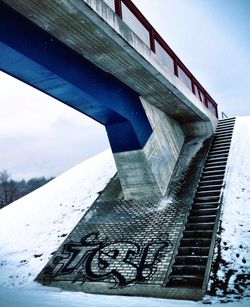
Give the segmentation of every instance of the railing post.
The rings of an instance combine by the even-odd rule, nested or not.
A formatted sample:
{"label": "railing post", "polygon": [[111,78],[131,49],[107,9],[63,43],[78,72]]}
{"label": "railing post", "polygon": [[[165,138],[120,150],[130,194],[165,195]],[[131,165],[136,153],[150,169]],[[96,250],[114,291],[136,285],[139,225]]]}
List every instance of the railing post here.
{"label": "railing post", "polygon": [[205,105],[208,109],[208,99],[207,94],[205,91],[204,94]]}
{"label": "railing post", "polygon": [[194,82],[195,84],[194,79],[193,75],[191,75],[191,79],[192,91],[194,95],[196,95],[195,90],[195,85]]}
{"label": "railing post", "polygon": [[173,60],[174,60],[174,72],[177,77],[178,77],[178,68],[177,57],[175,56]]}
{"label": "railing post", "polygon": [[150,39],[150,47],[153,52],[156,53],[155,43],[154,32],[154,28],[152,27],[151,26],[149,31]]}
{"label": "railing post", "polygon": [[219,118],[218,113],[218,105],[217,104],[215,105],[216,117]]}
{"label": "railing post", "polygon": [[115,2],[115,11],[118,16],[122,19],[122,0],[114,0]]}

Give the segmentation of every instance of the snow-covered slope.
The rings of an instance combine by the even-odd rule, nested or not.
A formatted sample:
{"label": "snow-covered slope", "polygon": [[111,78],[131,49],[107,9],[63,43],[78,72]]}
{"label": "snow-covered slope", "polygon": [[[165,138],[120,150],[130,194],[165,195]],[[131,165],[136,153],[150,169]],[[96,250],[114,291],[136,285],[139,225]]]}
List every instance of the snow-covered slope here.
{"label": "snow-covered slope", "polygon": [[10,205],[0,210],[0,286],[21,286],[27,284],[35,278],[45,265],[53,252],[59,247],[67,234],[72,230],[84,213],[94,201],[115,173],[116,169],[111,151],[108,150],[78,165],[32,193],[16,201]]}
{"label": "snow-covered slope", "polygon": [[[111,152],[109,150],[84,162],[60,176],[46,185],[27,196],[0,210],[0,306],[15,306],[151,306],[201,306],[201,303],[179,301],[175,302],[168,300],[98,296],[81,293],[72,293],[36,285],[33,280],[45,265],[53,252],[60,246],[66,235],[70,232],[87,209],[94,201],[98,195],[115,173],[116,169]],[[237,118],[229,159],[229,166],[227,174],[227,183],[225,188],[219,248],[216,255],[218,262],[218,274],[212,276],[215,281],[213,288],[215,294],[222,296],[231,291],[238,293],[241,288],[244,296],[250,295],[242,285],[240,278],[244,278],[250,274],[250,255],[249,251],[250,233],[250,117]],[[245,300],[236,305],[248,307],[249,301]],[[208,297],[207,302],[215,301]],[[39,296],[41,303],[36,301]],[[236,306],[234,295],[234,302],[232,306]],[[84,300],[84,304],[80,303]]]}
{"label": "snow-covered slope", "polygon": [[211,274],[211,292],[216,295],[223,297],[226,295],[235,297],[250,296],[250,117],[239,117],[236,121],[229,157],[228,165],[222,210],[222,220],[216,253],[214,259],[214,269],[217,274]]}

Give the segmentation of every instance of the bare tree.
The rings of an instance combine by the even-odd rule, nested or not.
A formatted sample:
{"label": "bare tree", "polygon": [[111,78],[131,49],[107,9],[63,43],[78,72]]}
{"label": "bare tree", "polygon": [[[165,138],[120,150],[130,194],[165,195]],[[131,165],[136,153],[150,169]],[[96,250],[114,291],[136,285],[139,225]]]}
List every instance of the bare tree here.
{"label": "bare tree", "polygon": [[45,177],[31,178],[31,179],[27,181],[23,179],[24,180],[18,181],[14,181],[6,170],[2,170],[1,172],[0,170],[0,209],[6,206],[16,200],[24,196],[42,186],[47,183],[51,180],[55,178],[53,177],[46,179]]}
{"label": "bare tree", "polygon": [[0,208],[2,208],[14,201],[16,197],[17,192],[16,185],[15,181],[12,180],[9,173],[5,170],[4,170],[0,172]]}

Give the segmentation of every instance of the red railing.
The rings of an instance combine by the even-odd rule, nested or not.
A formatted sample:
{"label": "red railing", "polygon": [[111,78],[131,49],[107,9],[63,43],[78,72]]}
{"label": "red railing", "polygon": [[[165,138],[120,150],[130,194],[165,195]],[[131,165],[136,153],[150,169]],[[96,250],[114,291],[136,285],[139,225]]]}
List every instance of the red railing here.
{"label": "red railing", "polygon": [[104,0],[104,2],[110,6],[114,11],[131,29],[164,63],[172,73],[176,75],[203,104],[218,118],[218,111],[217,104],[207,92],[204,88],[172,50],[159,34],[152,26],[148,21],[133,3],[131,0]]}

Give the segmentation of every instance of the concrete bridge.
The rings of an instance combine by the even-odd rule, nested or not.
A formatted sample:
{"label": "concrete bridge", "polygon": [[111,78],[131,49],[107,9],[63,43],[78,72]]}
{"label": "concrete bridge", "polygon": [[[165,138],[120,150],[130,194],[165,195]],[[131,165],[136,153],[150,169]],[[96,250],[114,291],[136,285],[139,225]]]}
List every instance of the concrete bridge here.
{"label": "concrete bridge", "polygon": [[0,66],[1,70],[54,97],[60,101],[89,116],[105,126],[116,163],[125,199],[137,199],[161,196],[165,193],[185,139],[191,136],[209,136],[214,132],[217,122],[217,105],[207,92],[130,0],[77,0],[45,1],[31,0],[24,1],[12,0],[0,0]]}
{"label": "concrete bridge", "polygon": [[72,290],[94,293],[136,295],[198,300],[202,298],[206,292],[213,260],[213,255],[219,223],[227,163],[235,119],[226,119],[217,123],[217,105],[208,93],[130,0],[25,0],[0,0],[0,68],[5,72],[52,96],[104,125],[111,145],[118,172],[109,183],[36,278],[41,283]]}

